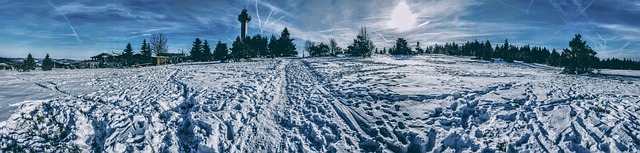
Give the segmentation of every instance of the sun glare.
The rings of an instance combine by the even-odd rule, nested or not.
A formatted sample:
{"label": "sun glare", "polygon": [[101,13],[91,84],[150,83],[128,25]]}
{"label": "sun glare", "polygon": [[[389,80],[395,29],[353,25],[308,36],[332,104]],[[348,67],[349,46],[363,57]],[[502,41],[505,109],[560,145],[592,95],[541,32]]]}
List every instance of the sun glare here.
{"label": "sun glare", "polygon": [[406,31],[410,30],[415,27],[417,15],[412,12],[406,2],[402,1],[393,9],[393,10],[391,14],[391,19],[388,23],[389,27],[397,29],[399,31]]}

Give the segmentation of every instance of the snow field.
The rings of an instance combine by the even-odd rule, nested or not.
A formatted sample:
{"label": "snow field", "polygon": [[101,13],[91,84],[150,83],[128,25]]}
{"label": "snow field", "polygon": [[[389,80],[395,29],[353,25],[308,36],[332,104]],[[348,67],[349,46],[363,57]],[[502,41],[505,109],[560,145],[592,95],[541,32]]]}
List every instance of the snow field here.
{"label": "snow field", "polygon": [[605,75],[593,76],[558,75],[561,69],[536,64],[475,61],[464,57],[432,55],[399,57],[377,56],[369,59],[345,58],[274,59],[239,63],[194,63],[133,69],[68,70],[60,71],[19,73],[8,72],[0,77],[0,118],[0,148],[38,152],[165,152],[443,152],[520,151],[543,152],[637,152],[640,148],[640,125],[637,120],[640,113],[640,78],[635,71],[602,71]]}

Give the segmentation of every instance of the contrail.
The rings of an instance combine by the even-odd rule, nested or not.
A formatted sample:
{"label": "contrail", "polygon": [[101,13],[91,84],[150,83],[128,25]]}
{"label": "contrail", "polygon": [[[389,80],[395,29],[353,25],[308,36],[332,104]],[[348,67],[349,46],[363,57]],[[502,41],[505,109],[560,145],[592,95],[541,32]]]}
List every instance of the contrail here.
{"label": "contrail", "polygon": [[421,27],[426,25],[430,23],[430,21],[427,21],[423,23],[417,26],[417,27]]}
{"label": "contrail", "polygon": [[275,21],[276,22],[280,21],[280,20],[286,16],[287,15],[284,15],[282,16]]}
{"label": "contrail", "polygon": [[272,15],[273,11],[274,10],[271,10],[266,20],[265,24],[269,24],[269,21]]}
{"label": "contrail", "polygon": [[506,3],[501,0],[497,0],[504,5],[511,7],[515,9],[516,9],[527,12],[528,11],[522,8],[517,7]]}
{"label": "contrail", "polygon": [[258,9],[258,0],[255,1],[255,6],[256,14],[258,19],[260,31],[261,35],[263,32],[262,24]]}
{"label": "contrail", "polygon": [[530,4],[526,11],[526,14],[528,14],[531,7],[535,0],[531,0]]}
{"label": "contrail", "polygon": [[75,36],[77,40],[80,44],[84,44],[80,37],[78,35],[75,29],[72,24],[71,24],[69,20],[64,13],[63,13],[52,3],[48,0],[49,1],[47,1],[49,5],[53,7],[58,13],[60,13],[67,22],[70,27],[72,31],[74,36]]}
{"label": "contrail", "polygon": [[380,36],[386,41],[384,42],[389,41],[384,37],[385,36],[381,34],[372,28],[371,27],[371,31]]}
{"label": "contrail", "polygon": [[579,13],[573,18],[575,18],[583,14],[584,14],[584,12],[597,0],[594,0],[589,4]]}

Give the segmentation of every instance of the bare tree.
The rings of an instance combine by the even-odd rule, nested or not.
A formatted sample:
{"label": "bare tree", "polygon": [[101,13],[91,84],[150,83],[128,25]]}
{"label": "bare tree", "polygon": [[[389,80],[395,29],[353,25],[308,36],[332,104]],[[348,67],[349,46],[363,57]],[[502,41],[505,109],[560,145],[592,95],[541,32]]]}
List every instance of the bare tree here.
{"label": "bare tree", "polygon": [[152,50],[157,54],[167,53],[168,51],[167,39],[164,34],[160,33],[156,33],[152,34],[151,42]]}
{"label": "bare tree", "polygon": [[330,38],[329,43],[329,47],[330,53],[332,56],[336,56],[337,55],[339,51],[339,47],[335,39],[334,38]]}
{"label": "bare tree", "polygon": [[[311,55],[313,51],[314,46],[315,48],[315,43],[310,41],[311,40],[307,40],[306,39],[305,44],[304,50],[311,56]],[[303,58],[304,56],[304,52],[302,52],[303,54]]]}

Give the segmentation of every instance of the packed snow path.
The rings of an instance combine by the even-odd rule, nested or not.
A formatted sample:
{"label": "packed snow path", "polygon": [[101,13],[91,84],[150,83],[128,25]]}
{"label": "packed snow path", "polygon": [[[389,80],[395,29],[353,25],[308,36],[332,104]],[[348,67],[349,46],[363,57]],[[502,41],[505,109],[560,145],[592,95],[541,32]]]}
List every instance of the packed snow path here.
{"label": "packed snow path", "polygon": [[640,106],[640,78],[637,71],[605,71],[603,76],[577,76],[557,74],[561,69],[533,64],[474,61],[464,57],[436,56],[415,56],[411,57],[375,57],[371,59],[343,58],[281,59],[239,63],[197,63],[133,69],[66,70],[62,71],[19,73],[0,70],[0,149],[7,151],[60,152],[243,152],[409,152],[489,151],[578,152],[598,151],[607,152],[638,152],[640,145]]}

